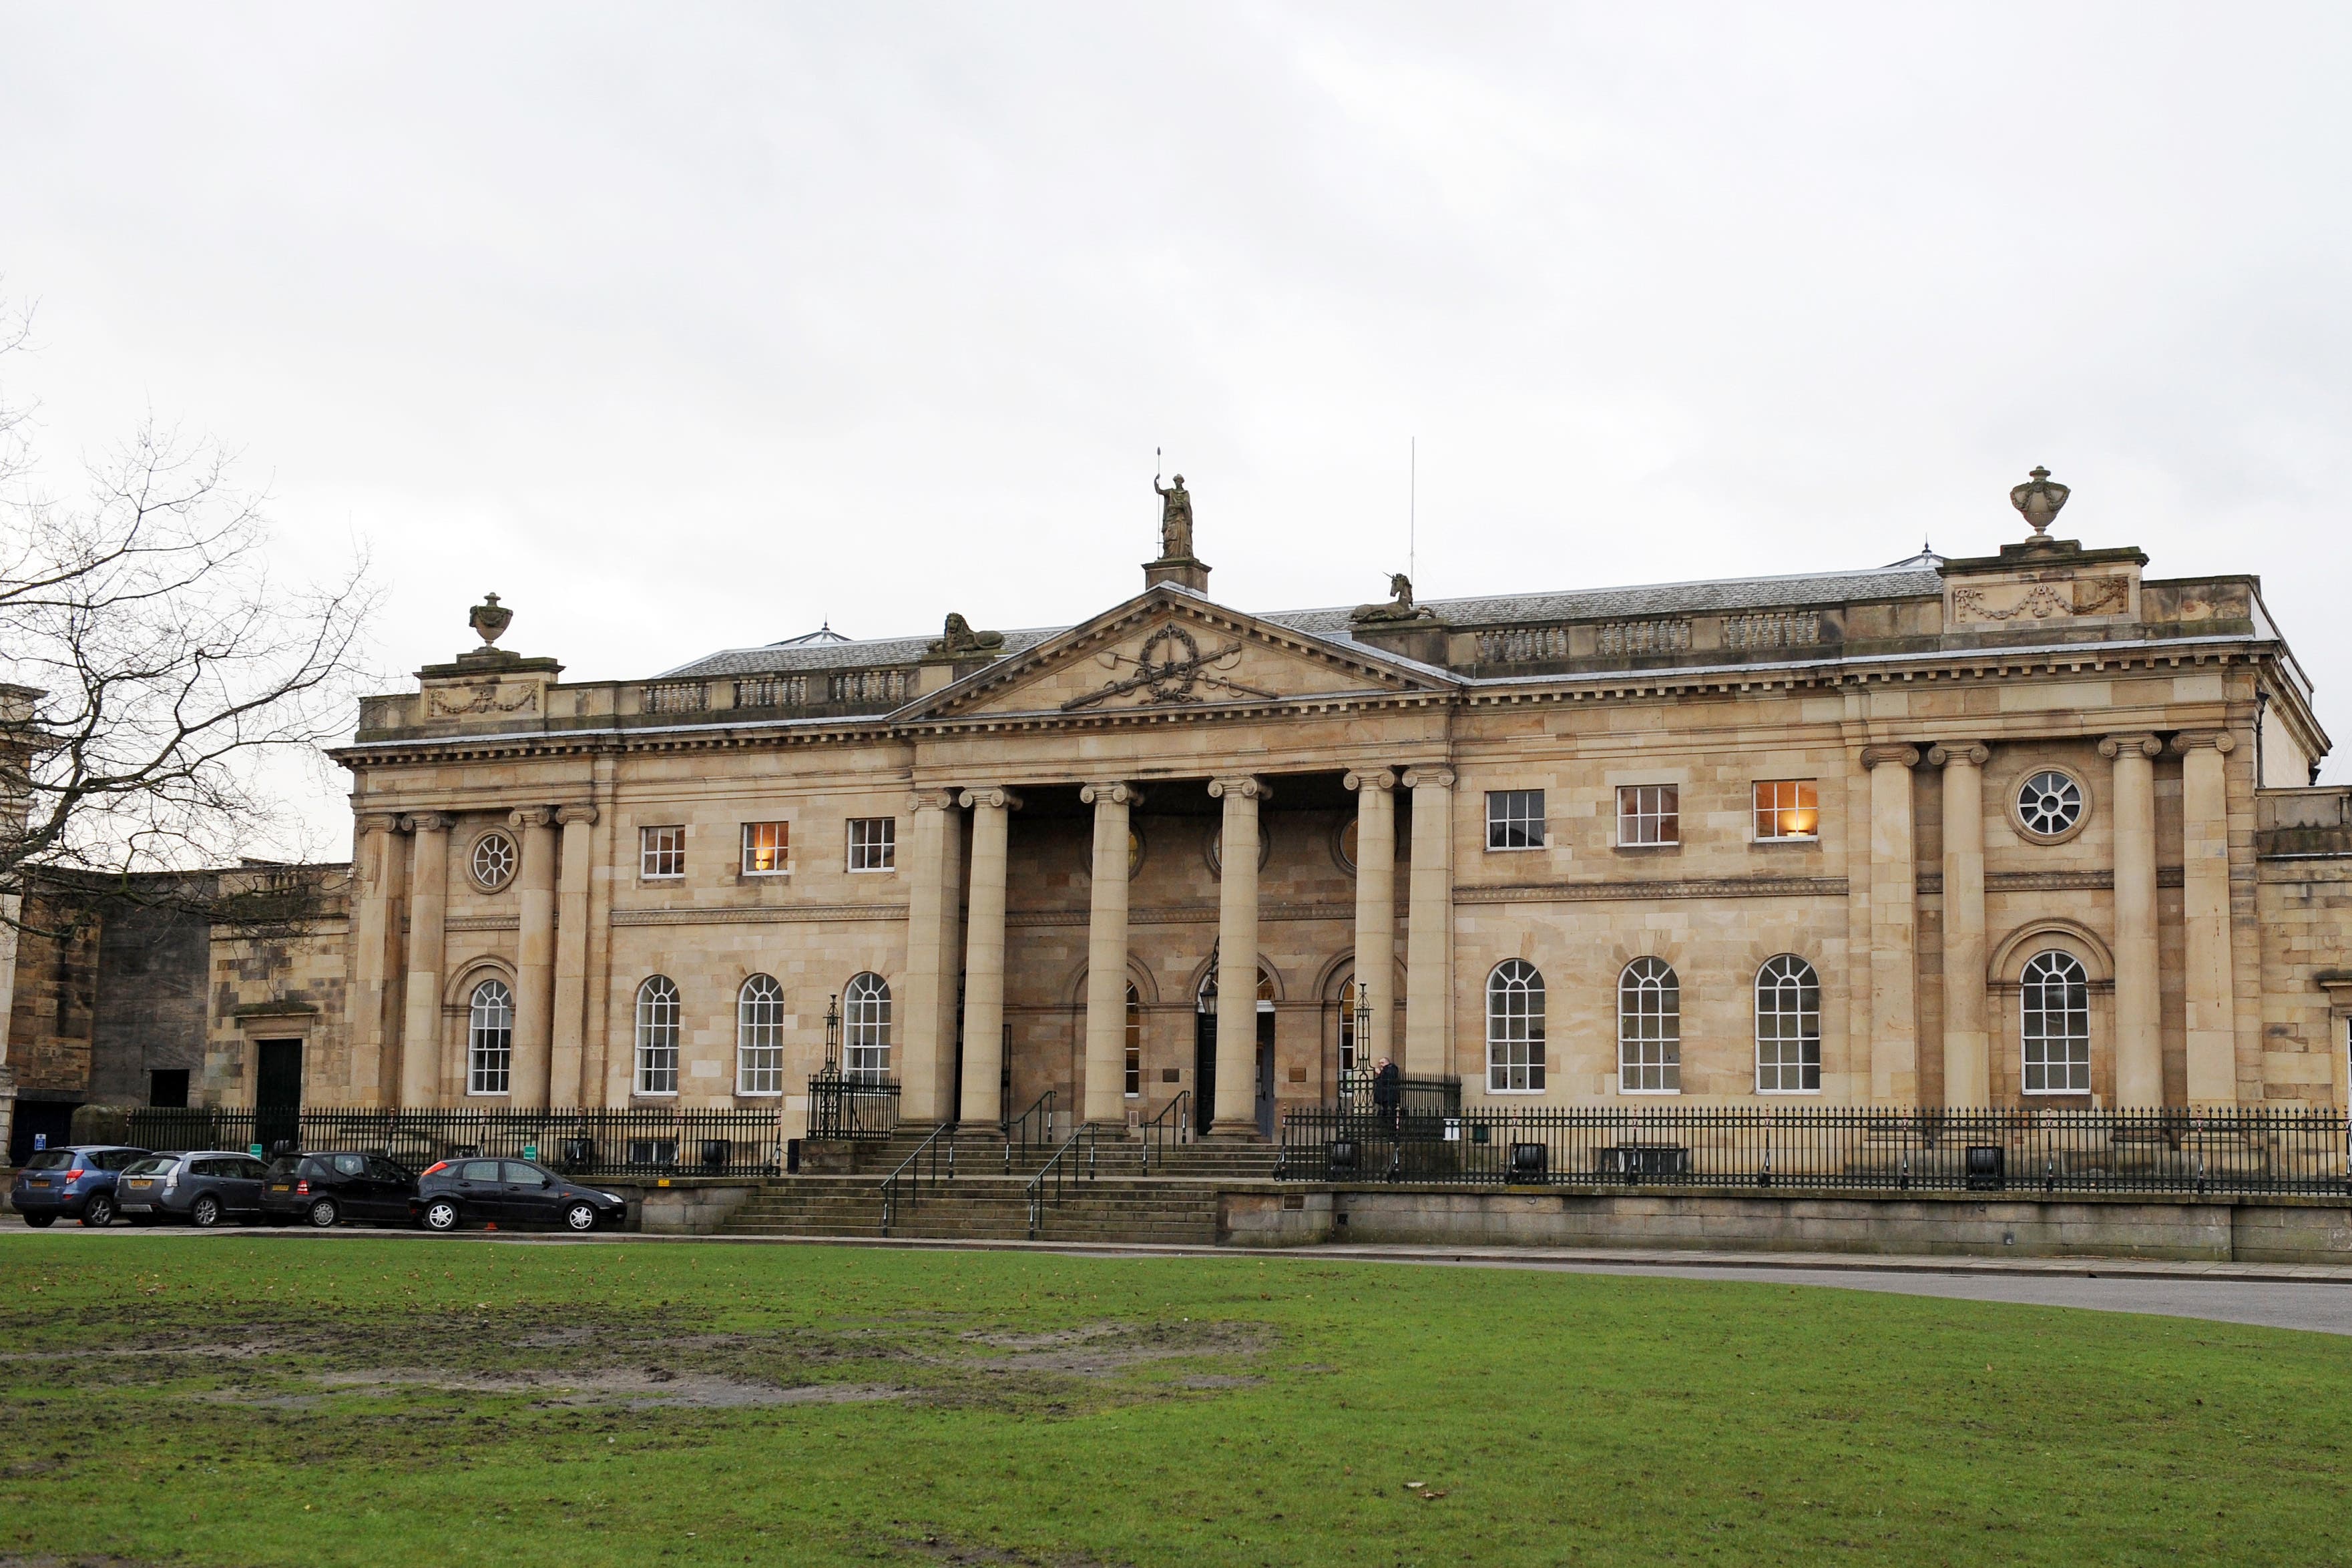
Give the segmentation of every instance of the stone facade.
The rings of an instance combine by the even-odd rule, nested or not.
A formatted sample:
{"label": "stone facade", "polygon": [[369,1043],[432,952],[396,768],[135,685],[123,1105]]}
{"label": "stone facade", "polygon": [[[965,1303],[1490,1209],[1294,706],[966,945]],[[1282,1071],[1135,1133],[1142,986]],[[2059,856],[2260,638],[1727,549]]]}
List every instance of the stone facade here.
{"label": "stone facade", "polygon": [[[2352,849],[2342,792],[2308,787],[2327,742],[2254,579],[2147,580],[2136,549],[2089,549],[2040,534],[1990,556],[1818,576],[1496,597],[1255,615],[1215,603],[1198,559],[1091,621],[1060,630],[793,643],[721,652],[644,682],[563,683],[558,664],[484,648],[422,672],[416,691],[369,698],[348,747],[358,829],[347,955],[319,946],[300,989],[349,996],[349,1030],[313,1052],[317,1093],[364,1105],[775,1104],[795,1132],[835,1016],[844,1058],[887,1066],[908,1120],[992,1123],[1053,1091],[1062,1116],[1129,1122],[1192,1091],[1202,1120],[1237,1136],[1337,1093],[1360,954],[1370,981],[1363,1055],[1461,1080],[1468,1100],[1559,1107],[1668,1093],[1682,1103],[1978,1105],[2344,1104],[2352,968]],[[2031,1078],[2024,1009],[2058,971],[2082,977],[2087,1077]],[[1759,1068],[1758,975],[1784,956],[1801,960],[1818,996],[1783,1082]],[[1626,977],[1672,968],[1679,1037],[1643,1069],[1620,1040]],[[1490,1043],[1490,979],[1531,969],[1542,986],[1520,1043]],[[1217,955],[1247,948],[1259,983],[1214,987]]]}

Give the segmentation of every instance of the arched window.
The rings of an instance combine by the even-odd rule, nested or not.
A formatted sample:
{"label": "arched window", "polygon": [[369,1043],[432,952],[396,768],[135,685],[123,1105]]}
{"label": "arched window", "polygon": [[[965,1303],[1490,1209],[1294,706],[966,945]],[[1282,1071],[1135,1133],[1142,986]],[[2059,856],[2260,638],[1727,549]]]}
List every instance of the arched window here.
{"label": "arched window", "polygon": [[1355,1015],[1358,998],[1358,988],[1355,977],[1351,975],[1343,985],[1339,993],[1339,1068],[1343,1073],[1354,1071],[1357,1065],[1357,1022]]}
{"label": "arched window", "polygon": [[1821,1086],[1820,986],[1817,973],[1810,963],[1791,954],[1773,957],[1759,968],[1755,980],[1755,1023],[1758,1093],[1818,1092]]}
{"label": "arched window", "polygon": [[1130,1098],[1140,1097],[1143,1092],[1141,1057],[1142,1015],[1138,987],[1130,980],[1126,989],[1124,1094]]}
{"label": "arched window", "polygon": [[[1197,1011],[1203,1013],[1213,1013],[1216,1009],[1218,992],[1218,968],[1213,963],[1201,982],[1196,998]],[[1273,1011],[1276,998],[1274,985],[1270,974],[1260,968],[1256,994],[1258,1011]]]}
{"label": "arched window", "polygon": [[2087,972],[2071,954],[2054,949],[2037,954],[2024,965],[2021,979],[2022,1088],[2025,1093],[2087,1093],[2090,1089],[2090,1042]]}
{"label": "arched window", "polygon": [[468,1011],[467,1086],[469,1094],[499,1095],[509,1093],[514,1005],[509,988],[499,979],[485,979],[473,988]]}
{"label": "arched window", "polygon": [[852,977],[843,996],[844,1038],[844,1071],[852,1078],[880,1079],[888,1072],[891,1040],[891,997],[888,986],[879,976],[865,971]]}
{"label": "arched window", "polygon": [[643,981],[637,994],[635,1027],[635,1093],[668,1095],[678,1092],[679,997],[676,985],[667,977],[656,975]]}
{"label": "arched window", "polygon": [[1656,957],[1636,958],[1622,971],[1619,988],[1620,1092],[1679,1092],[1680,998],[1678,978],[1671,967]]}
{"label": "arched window", "polygon": [[1491,973],[1486,988],[1487,1046],[1490,1092],[1540,1092],[1544,1087],[1545,1019],[1545,986],[1539,972],[1531,965],[1516,958],[1502,963]]}
{"label": "arched window", "polygon": [[754,974],[745,981],[739,993],[737,1093],[744,1095],[772,1095],[782,1092],[784,993],[778,982],[766,974]]}

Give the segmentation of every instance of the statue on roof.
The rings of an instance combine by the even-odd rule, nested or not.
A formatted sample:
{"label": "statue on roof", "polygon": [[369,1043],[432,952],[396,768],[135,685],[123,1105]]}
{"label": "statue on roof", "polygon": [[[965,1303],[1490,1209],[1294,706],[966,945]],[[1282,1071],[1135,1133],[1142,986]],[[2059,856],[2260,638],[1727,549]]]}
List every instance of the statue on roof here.
{"label": "statue on roof", "polygon": [[1160,486],[1156,476],[1152,486],[1162,500],[1161,536],[1161,559],[1171,560],[1191,559],[1193,553],[1192,499],[1185,486],[1183,475],[1176,474],[1168,486]]}
{"label": "statue on roof", "polygon": [[942,638],[929,643],[924,655],[928,658],[954,658],[997,654],[1003,650],[1004,634],[998,631],[974,631],[961,613],[950,612],[945,618]]}
{"label": "statue on roof", "polygon": [[1390,580],[1391,602],[1359,605],[1351,614],[1350,621],[1359,623],[1435,619],[1435,612],[1428,607],[1419,605],[1414,601],[1412,581],[1405,573],[1391,573]]}

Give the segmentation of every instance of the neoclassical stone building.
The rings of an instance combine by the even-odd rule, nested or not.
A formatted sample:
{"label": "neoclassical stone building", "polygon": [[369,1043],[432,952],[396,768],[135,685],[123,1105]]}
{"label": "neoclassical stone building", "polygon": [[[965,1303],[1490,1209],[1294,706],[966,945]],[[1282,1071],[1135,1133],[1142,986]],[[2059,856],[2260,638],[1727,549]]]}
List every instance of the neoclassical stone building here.
{"label": "neoclassical stone building", "polygon": [[[1180,477],[1140,594],[1066,628],[852,642],[825,633],[709,654],[648,680],[564,683],[558,663],[496,649],[510,613],[492,601],[474,612],[486,644],[364,706],[349,767],[357,820],[346,1029],[322,1040],[304,1079],[314,1103],[540,1106],[773,1103],[793,1124],[834,1026],[844,1066],[896,1079],[907,1119],[992,1124],[1054,1090],[1063,1113],[1112,1122],[1155,1114],[1188,1090],[1224,1132],[1261,1132],[1284,1106],[1328,1103],[1349,1065],[1387,1054],[1415,1076],[1459,1076],[1466,1100],[1556,1106],[1648,1100],[1901,1106],[2345,1103],[2352,965],[2352,836],[2342,790],[2311,787],[2327,742],[2255,578],[2147,579],[2143,554],[2047,537],[2064,491],[2040,472],[2011,497],[2033,532],[1990,555],[1807,576],[1414,601],[1255,614],[1214,601]],[[1219,983],[1220,956],[1250,955],[1255,984]]]}

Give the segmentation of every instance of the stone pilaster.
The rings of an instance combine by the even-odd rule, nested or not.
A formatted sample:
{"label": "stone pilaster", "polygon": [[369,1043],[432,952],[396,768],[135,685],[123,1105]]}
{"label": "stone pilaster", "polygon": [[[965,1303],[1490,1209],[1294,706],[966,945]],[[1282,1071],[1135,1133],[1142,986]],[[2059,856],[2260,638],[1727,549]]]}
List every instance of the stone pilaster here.
{"label": "stone pilaster", "polygon": [[1356,862],[1355,960],[1360,996],[1370,1003],[1370,1027],[1356,1042],[1360,1064],[1393,1054],[1395,916],[1394,893],[1395,774],[1386,768],[1347,773],[1344,782],[1360,802]]}
{"label": "stone pilaster", "polygon": [[1451,1014],[1453,997],[1453,841],[1451,816],[1454,772],[1442,766],[1422,766],[1406,770],[1401,781],[1412,793],[1412,855],[1409,873],[1407,956],[1407,1001],[1402,1072],[1413,1077],[1441,1077],[1452,1073]]}
{"label": "stone pilaster", "polygon": [[403,1035],[400,1104],[405,1108],[433,1108],[440,1098],[442,1035],[440,994],[445,951],[448,841],[455,819],[444,813],[425,812],[407,816],[404,824],[412,836],[410,923]]}
{"label": "stone pilaster", "polygon": [[902,1121],[916,1127],[956,1120],[954,1088],[958,905],[961,902],[962,825],[955,790],[919,789],[908,801],[910,818],[908,961],[903,986],[905,1012],[898,1050]]}
{"label": "stone pilaster", "polygon": [[[964,961],[964,1063],[961,1117],[967,1126],[981,1127],[1002,1124],[1010,1110],[1003,1103],[1006,899],[1010,813],[1022,806],[1021,797],[1007,789],[966,790],[961,800],[973,813],[971,883]],[[1127,867],[1122,836],[1121,873]],[[1123,937],[1120,976],[1124,978]]]}
{"label": "stone pilaster", "polygon": [[593,805],[573,804],[558,808],[554,817],[561,829],[551,1027],[550,1099],[554,1106],[570,1110],[590,1103],[583,1095],[593,1086],[583,1075],[590,888],[593,856],[591,831],[598,814]]}
{"label": "stone pilaster", "polygon": [[390,981],[397,967],[401,895],[404,885],[404,847],[397,836],[401,820],[394,813],[361,813],[356,821],[355,881],[352,917],[352,990],[349,1012],[355,1098],[362,1106],[382,1106],[398,1082],[397,1051],[402,1012]]}
{"label": "stone pilaster", "polygon": [[2112,761],[2116,988],[2116,1098],[2118,1108],[2155,1108],[2164,1104],[2160,1025],[2154,809],[2153,760],[2162,747],[2153,735],[2109,737],[2100,743],[2099,753]]}
{"label": "stone pilaster", "polygon": [[1095,807],[1087,994],[1084,1112],[1088,1122],[1124,1124],[1124,1063],[1129,877],[1130,810],[1141,799],[1141,792],[1130,783],[1113,781],[1086,785],[1080,800]]}
{"label": "stone pilaster", "polygon": [[1880,1106],[1909,1106],[1917,1099],[1916,977],[1916,891],[1911,771],[1921,759],[1918,747],[1905,744],[1865,746],[1860,758],[1870,775],[1871,817],[1870,914],[1871,917],[1871,1100]]}
{"label": "stone pilaster", "polygon": [[1215,1100],[1210,1131],[1218,1135],[1257,1137],[1256,1098],[1257,977],[1259,955],[1259,801],[1270,796],[1271,788],[1256,777],[1239,776],[1213,779],[1208,791],[1223,802],[1220,850],[1220,904]]}
{"label": "stone pilaster", "polygon": [[1943,773],[1943,1102],[1948,1108],[1983,1108],[1990,1106],[1982,798],[1982,768],[1990,756],[1989,748],[1976,742],[1956,742],[1931,747],[1927,759]]}
{"label": "stone pilaster", "polygon": [[533,806],[510,811],[509,823],[520,835],[520,862],[516,877],[519,918],[515,1011],[513,1027],[509,1103],[514,1109],[533,1110],[548,1108],[551,1069],[551,1016],[556,912],[556,833],[552,809]]}
{"label": "stone pilaster", "polygon": [[2207,732],[2177,736],[2173,745],[2182,758],[2187,1100],[2191,1105],[2233,1106],[2237,1097],[2235,1061],[2235,1008],[2225,759],[2237,744],[2226,732]]}

